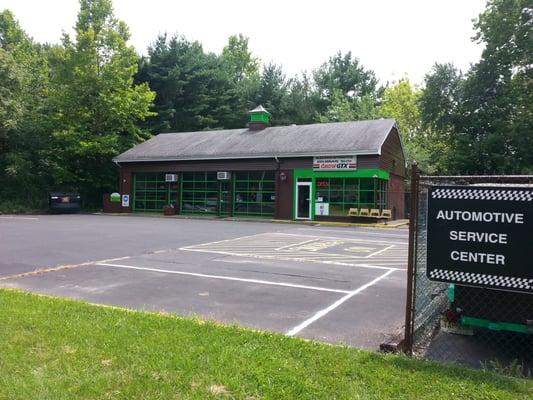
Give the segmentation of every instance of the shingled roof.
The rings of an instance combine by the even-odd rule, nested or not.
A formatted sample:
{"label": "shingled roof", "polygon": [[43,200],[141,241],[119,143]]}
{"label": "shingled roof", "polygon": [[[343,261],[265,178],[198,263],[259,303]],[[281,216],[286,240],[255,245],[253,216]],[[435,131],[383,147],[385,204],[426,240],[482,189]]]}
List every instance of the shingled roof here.
{"label": "shingled roof", "polygon": [[379,119],[362,121],[269,127],[262,130],[254,131],[247,129],[240,129],[171,133],[160,134],[132,148],[113,159],[117,162],[167,161],[219,159],[254,158],[287,157],[380,154],[382,145],[395,124],[394,119]]}

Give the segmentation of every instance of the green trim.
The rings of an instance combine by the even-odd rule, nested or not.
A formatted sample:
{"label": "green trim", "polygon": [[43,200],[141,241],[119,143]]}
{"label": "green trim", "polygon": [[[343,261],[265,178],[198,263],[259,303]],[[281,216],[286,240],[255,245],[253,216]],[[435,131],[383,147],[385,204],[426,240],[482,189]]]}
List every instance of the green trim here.
{"label": "green trim", "polygon": [[[218,215],[224,217],[232,216],[234,199],[232,190],[231,189],[232,182],[227,180],[219,180],[218,207]],[[223,209],[223,204],[224,206],[225,209]],[[224,203],[224,198],[226,200]]]}
{"label": "green trim", "polygon": [[[243,216],[271,218],[275,216],[275,200],[271,200],[271,196],[275,196],[276,190],[275,171],[232,171],[231,180],[216,180],[216,172],[210,171],[182,172],[180,179],[180,215],[213,215],[225,217],[236,215]],[[251,200],[254,196],[263,196],[261,201]],[[190,204],[191,209],[185,209],[185,203]],[[213,202],[217,198],[215,207]],[[237,198],[242,200],[237,203]]]}
{"label": "green trim", "polygon": [[448,298],[451,304],[452,303],[455,301],[455,284],[450,284],[448,288]]}
{"label": "green trim", "polygon": [[172,188],[173,183],[165,182],[165,173],[159,172],[141,172],[133,174],[132,209],[133,212],[162,212],[164,206],[170,204],[175,204],[177,195],[177,188]]}
{"label": "green trim", "polygon": [[[193,172],[182,172],[181,177],[181,194],[180,213],[189,215],[194,214],[219,215],[220,211],[220,184],[215,171],[195,171]],[[185,208],[185,204],[189,204],[191,208]]]}
{"label": "green trim", "polygon": [[275,171],[237,171],[233,174],[234,180],[233,201],[234,205],[233,214],[236,216],[263,216],[271,218],[275,216],[275,199],[271,198],[276,195],[276,180]]}
{"label": "green trim", "polygon": [[494,331],[508,331],[520,333],[533,334],[533,327],[528,327],[527,325],[521,324],[502,322],[495,322],[484,319],[474,318],[475,317],[462,316],[460,320],[461,324],[471,326],[479,327],[487,329]]}
{"label": "green trim", "polygon": [[[314,194],[313,189],[315,184],[313,179],[313,181],[307,181],[307,183],[311,183],[310,188],[310,194],[309,194],[311,201],[311,220],[315,220],[315,211],[314,198]],[[297,179],[295,179],[294,182],[294,186],[293,205],[293,219],[297,219]],[[303,219],[298,219],[301,220],[305,220]]]}
{"label": "green trim", "polygon": [[390,176],[389,172],[381,169],[360,169],[345,171],[317,171],[310,169],[294,169],[294,178],[376,178],[380,179],[389,180]]}
{"label": "green trim", "polygon": [[270,117],[268,113],[264,112],[252,112],[254,113],[250,113],[250,122],[263,122],[268,124],[270,120]]}

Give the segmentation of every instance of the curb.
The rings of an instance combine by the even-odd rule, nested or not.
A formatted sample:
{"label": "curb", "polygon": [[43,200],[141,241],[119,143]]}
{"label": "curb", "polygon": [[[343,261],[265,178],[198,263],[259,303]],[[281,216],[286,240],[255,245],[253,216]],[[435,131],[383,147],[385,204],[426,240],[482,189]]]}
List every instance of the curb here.
{"label": "curb", "polygon": [[356,223],[327,221],[307,221],[287,220],[256,218],[219,217],[215,216],[177,215],[167,216],[160,214],[128,213],[106,213],[98,212],[91,215],[110,216],[124,216],[162,218],[185,219],[203,220],[222,221],[249,222],[267,223],[290,224],[317,226],[348,227],[361,227],[385,229],[390,229],[406,227],[408,226],[408,221],[404,221],[396,223],[382,224]]}

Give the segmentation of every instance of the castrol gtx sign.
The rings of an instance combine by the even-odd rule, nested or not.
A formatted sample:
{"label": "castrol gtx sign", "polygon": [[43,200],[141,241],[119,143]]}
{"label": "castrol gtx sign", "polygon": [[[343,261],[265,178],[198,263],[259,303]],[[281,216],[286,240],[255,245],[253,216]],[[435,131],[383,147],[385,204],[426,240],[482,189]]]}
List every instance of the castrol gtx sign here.
{"label": "castrol gtx sign", "polygon": [[533,293],[533,187],[523,187],[431,186],[429,189],[428,198],[427,245],[427,275],[430,280],[474,286]]}
{"label": "castrol gtx sign", "polygon": [[357,169],[357,165],[356,156],[346,156],[342,157],[314,157],[313,162],[313,169],[320,171],[343,170],[350,170]]}

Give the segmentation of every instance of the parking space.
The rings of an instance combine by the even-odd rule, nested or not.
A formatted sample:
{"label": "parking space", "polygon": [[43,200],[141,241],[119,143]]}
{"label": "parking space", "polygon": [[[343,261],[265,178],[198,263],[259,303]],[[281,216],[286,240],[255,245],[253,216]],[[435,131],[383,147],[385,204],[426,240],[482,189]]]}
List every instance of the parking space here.
{"label": "parking space", "polygon": [[313,339],[373,348],[401,327],[405,302],[405,272],[407,256],[407,230],[398,229],[337,228],[251,222],[217,221],[172,219],[125,216],[121,217],[79,215],[75,216],[42,216],[35,220],[0,219],[0,228],[6,240],[1,249],[0,286],[20,288],[36,292],[82,299],[92,302],[147,310],[171,312]]}

